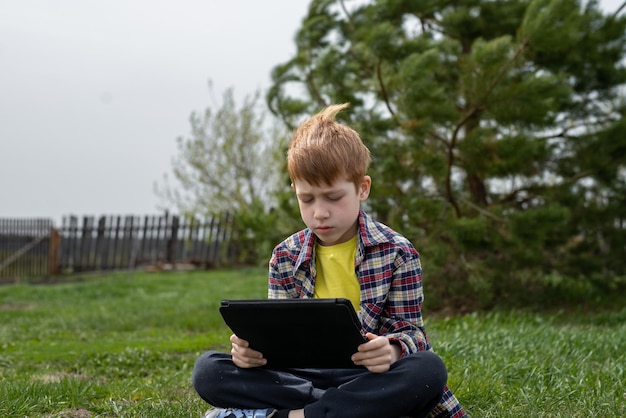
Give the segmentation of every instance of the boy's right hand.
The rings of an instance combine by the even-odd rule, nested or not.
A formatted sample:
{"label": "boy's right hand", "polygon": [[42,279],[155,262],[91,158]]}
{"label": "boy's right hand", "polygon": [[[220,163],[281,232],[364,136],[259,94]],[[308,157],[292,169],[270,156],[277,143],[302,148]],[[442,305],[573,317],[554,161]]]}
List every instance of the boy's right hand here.
{"label": "boy's right hand", "polygon": [[249,347],[248,341],[242,339],[233,334],[230,336],[230,341],[232,345],[231,352],[233,363],[241,368],[248,368],[259,367],[265,365],[267,361],[260,352]]}

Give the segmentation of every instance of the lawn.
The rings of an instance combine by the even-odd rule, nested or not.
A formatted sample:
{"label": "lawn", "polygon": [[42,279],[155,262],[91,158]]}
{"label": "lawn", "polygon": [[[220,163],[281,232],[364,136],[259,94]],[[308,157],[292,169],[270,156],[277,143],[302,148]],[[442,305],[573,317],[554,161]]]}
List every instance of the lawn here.
{"label": "lawn", "polygon": [[[194,359],[207,348],[228,349],[228,332],[217,311],[221,298],[258,298],[266,295],[265,268],[197,272],[127,273],[75,276],[65,283],[47,284],[14,284],[0,286],[0,417],[199,417],[208,408],[195,394],[189,382]],[[485,313],[445,317],[425,313],[427,329],[437,352],[444,358],[449,370],[449,385],[473,417],[626,417],[626,306],[616,308],[587,312],[580,309],[542,313],[501,310]]]}

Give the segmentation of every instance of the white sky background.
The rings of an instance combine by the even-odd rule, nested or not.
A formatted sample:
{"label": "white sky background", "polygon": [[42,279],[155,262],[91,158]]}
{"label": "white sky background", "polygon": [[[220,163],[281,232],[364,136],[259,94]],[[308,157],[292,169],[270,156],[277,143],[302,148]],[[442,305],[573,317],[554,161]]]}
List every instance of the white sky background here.
{"label": "white sky background", "polygon": [[[295,51],[294,36],[307,10],[309,0],[178,0],[174,1],[140,0],[0,0],[0,217],[52,217],[59,226],[63,215],[157,215],[159,200],[153,189],[154,182],[162,183],[163,175],[171,172],[171,159],[176,153],[176,137],[189,137],[189,113],[214,105],[206,83],[212,79],[217,99],[228,87],[234,87],[239,104],[244,96],[270,87],[270,69],[292,58]],[[624,0],[600,0],[605,9],[615,11]]]}
{"label": "white sky background", "polygon": [[292,57],[295,51],[294,36],[307,10],[309,0],[185,0],[167,1],[145,0],[0,0],[0,217],[52,217],[58,224],[63,215],[157,214],[159,200],[153,189],[154,181],[162,183],[163,173],[171,173],[171,158],[177,153],[176,138],[190,133],[189,114],[215,104],[209,95],[208,80],[213,81],[215,95],[221,104],[222,93],[232,86],[238,98],[270,87],[270,69]]}

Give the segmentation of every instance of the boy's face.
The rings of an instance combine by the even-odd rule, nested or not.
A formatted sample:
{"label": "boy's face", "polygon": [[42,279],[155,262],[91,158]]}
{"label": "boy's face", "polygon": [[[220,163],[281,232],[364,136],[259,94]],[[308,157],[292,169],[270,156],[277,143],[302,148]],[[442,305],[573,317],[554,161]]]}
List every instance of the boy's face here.
{"label": "boy's face", "polygon": [[296,180],[291,184],[296,194],[302,219],[308,228],[312,230],[318,238],[321,244],[325,246],[339,244],[347,241],[354,237],[357,231],[357,219],[360,208],[360,203],[368,198],[372,179],[368,176],[364,176],[363,180],[356,190],[354,183],[346,180],[335,180],[330,186],[314,186],[303,180]]}

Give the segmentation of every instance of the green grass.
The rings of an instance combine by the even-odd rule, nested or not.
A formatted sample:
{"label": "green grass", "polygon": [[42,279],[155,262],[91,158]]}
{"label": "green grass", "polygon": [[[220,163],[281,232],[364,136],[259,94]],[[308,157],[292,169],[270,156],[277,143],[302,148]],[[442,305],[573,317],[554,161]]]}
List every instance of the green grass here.
{"label": "green grass", "polygon": [[[250,269],[201,272],[129,273],[83,276],[81,280],[50,285],[20,284],[0,286],[0,417],[198,417],[208,408],[196,395],[189,382],[195,357],[208,348],[227,350],[229,330],[223,324],[217,310],[221,298],[263,298],[266,294],[266,269]],[[606,311],[541,313],[505,311],[449,317],[431,316],[426,312],[428,330],[436,351],[444,358],[449,370],[449,385],[473,417],[626,417],[626,307],[619,307]]]}

